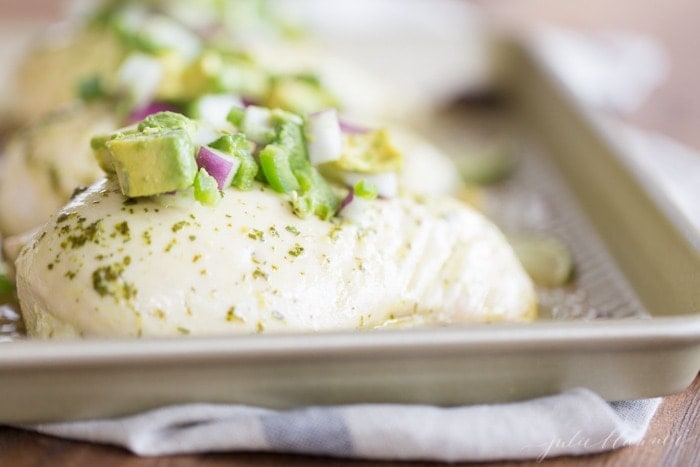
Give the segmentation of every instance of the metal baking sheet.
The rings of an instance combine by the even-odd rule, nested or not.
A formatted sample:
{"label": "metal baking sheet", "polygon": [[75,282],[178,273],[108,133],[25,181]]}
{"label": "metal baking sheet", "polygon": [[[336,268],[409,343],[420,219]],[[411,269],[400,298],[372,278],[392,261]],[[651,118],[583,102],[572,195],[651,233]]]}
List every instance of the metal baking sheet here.
{"label": "metal baking sheet", "polygon": [[[364,332],[144,340],[34,341],[14,336],[0,344],[0,421],[16,423],[115,416],[173,403],[194,402],[240,403],[279,408],[307,405],[374,402],[448,405],[519,400],[586,386],[608,400],[644,398],[677,392],[690,384],[700,369],[700,250],[697,234],[654,188],[644,187],[616,155],[615,146],[605,140],[585,114],[522,44],[503,40],[496,46],[496,71],[487,105],[468,99],[442,112],[439,128],[423,127],[424,132],[455,148],[460,140],[480,128],[487,139],[493,130],[508,137],[522,159],[516,177],[485,195],[484,206],[506,230],[539,230],[555,234],[572,247],[578,276],[574,286],[541,293],[541,318],[534,323],[457,326],[416,329],[386,329]],[[519,214],[497,216],[505,211]]]}

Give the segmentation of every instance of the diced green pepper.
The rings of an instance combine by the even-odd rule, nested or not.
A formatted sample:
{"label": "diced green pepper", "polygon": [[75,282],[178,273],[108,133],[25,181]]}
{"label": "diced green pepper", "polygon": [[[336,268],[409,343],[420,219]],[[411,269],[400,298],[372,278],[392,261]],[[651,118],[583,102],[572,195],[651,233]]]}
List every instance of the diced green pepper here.
{"label": "diced green pepper", "polygon": [[298,190],[300,186],[290,165],[290,151],[284,146],[276,144],[269,144],[260,152],[259,157],[261,168],[264,175],[265,179],[274,190],[283,193],[288,193],[292,191]]}
{"label": "diced green pepper", "polygon": [[300,217],[304,218],[311,214],[315,215],[323,220],[327,220],[333,217],[339,209],[340,203],[339,199],[329,184],[321,175],[316,168],[309,164],[306,167],[296,170],[295,173],[301,185],[301,191],[292,200],[293,211]]}
{"label": "diced green pepper", "polygon": [[200,168],[194,180],[194,195],[196,200],[207,206],[214,206],[221,200],[222,196],[217,183],[216,179],[208,174],[204,168]]}
{"label": "diced green pepper", "polygon": [[365,199],[375,199],[378,195],[378,187],[374,184],[364,179],[362,179],[354,185],[354,191],[355,195]]}

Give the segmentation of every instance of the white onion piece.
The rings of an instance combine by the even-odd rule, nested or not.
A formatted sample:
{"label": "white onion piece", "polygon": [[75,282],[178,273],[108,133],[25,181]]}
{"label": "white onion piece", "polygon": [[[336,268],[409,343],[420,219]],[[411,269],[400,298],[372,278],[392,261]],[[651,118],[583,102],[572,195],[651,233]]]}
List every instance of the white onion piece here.
{"label": "white onion piece", "polygon": [[338,214],[341,217],[357,224],[362,224],[365,214],[373,201],[357,196],[353,196],[352,200],[346,204]]}
{"label": "white onion piece", "polygon": [[243,107],[243,101],[237,96],[225,94],[211,94],[201,97],[197,102],[195,112],[198,114],[197,117],[211,124],[216,128],[222,130],[231,128],[230,122],[228,122],[227,117],[232,107]]}
{"label": "white onion piece", "polygon": [[195,58],[200,54],[202,46],[201,41],[197,35],[187,29],[177,22],[165,16],[161,15],[159,16],[149,17],[142,27],[142,31],[156,44],[163,48],[176,51],[186,59],[191,60]]}
{"label": "white onion piece", "polygon": [[164,3],[161,7],[165,9],[166,14],[185,26],[189,29],[195,31],[204,31],[216,25],[219,21],[217,17],[216,10],[213,6],[209,7],[198,4],[201,2],[193,2],[190,0],[173,0]]}
{"label": "white onion piece", "polygon": [[[349,186],[353,187],[362,180],[374,184],[377,188],[377,195],[384,198],[392,198],[398,196],[398,175],[394,172],[387,172],[366,174],[353,172],[347,172],[343,174],[343,181]],[[358,199],[357,195],[354,199]]]}
{"label": "white onion piece", "polygon": [[197,164],[199,168],[204,168],[210,176],[214,178],[217,182],[218,188],[222,190],[230,185],[240,165],[240,160],[236,158],[223,153],[215,149],[205,146],[201,146],[196,157]]}
{"label": "white onion piece", "polygon": [[134,3],[130,3],[120,8],[115,19],[115,24],[118,24],[120,28],[132,33],[141,29],[143,25],[151,15],[148,8],[144,5]]}
{"label": "white onion piece", "polygon": [[124,62],[117,73],[118,84],[129,93],[135,108],[139,108],[144,106],[153,101],[164,74],[163,66],[160,61],[148,55],[140,53],[133,53]]}
{"label": "white onion piece", "polygon": [[217,139],[221,136],[221,132],[206,122],[198,122],[195,133],[193,136],[193,141],[196,146],[205,146],[211,143]]}
{"label": "white onion piece", "polygon": [[309,115],[309,119],[306,126],[307,140],[307,146],[310,162],[314,165],[337,160],[341,157],[344,142],[341,128],[336,109],[329,109]]}
{"label": "white onion piece", "polygon": [[272,134],[274,134],[274,128],[271,121],[271,111],[266,108],[250,105],[245,110],[243,121],[241,129],[251,141],[260,144],[264,144],[268,142]]}

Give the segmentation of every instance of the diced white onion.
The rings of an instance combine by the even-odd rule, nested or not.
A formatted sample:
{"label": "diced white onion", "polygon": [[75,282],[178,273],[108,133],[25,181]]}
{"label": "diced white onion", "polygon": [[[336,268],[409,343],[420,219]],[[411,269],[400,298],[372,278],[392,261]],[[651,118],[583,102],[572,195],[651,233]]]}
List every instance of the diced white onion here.
{"label": "diced white onion", "polygon": [[167,49],[176,51],[188,60],[196,58],[200,54],[202,46],[201,41],[198,36],[173,20],[164,16],[155,16],[148,19],[143,26],[143,31],[153,42],[159,46]]}
{"label": "diced white onion", "polygon": [[241,130],[246,134],[247,138],[256,143],[261,144],[269,143],[271,136],[274,132],[274,128],[271,121],[271,111],[266,108],[255,106],[248,106],[245,110],[242,126]]}
{"label": "diced white onion", "polygon": [[377,188],[378,196],[385,198],[392,198],[398,196],[398,175],[394,172],[387,172],[366,174],[353,172],[347,172],[343,175],[343,179],[346,184],[353,187],[362,180],[374,184]]}
{"label": "diced white onion", "polygon": [[202,5],[203,2],[193,2],[190,0],[171,0],[163,4],[167,14],[190,29],[193,30],[201,31],[211,27],[219,21],[216,14],[217,10],[213,7]]}
{"label": "diced white onion", "polygon": [[344,142],[342,132],[336,109],[329,109],[309,115],[306,131],[307,135],[307,146],[310,162],[314,165],[337,160],[341,157]]}
{"label": "diced white onion", "polygon": [[138,3],[130,3],[120,8],[115,20],[119,27],[129,32],[133,33],[139,31],[151,14],[146,6]]}
{"label": "diced white onion", "polygon": [[211,143],[217,139],[221,136],[221,132],[206,122],[198,122],[195,134],[194,133],[193,140],[194,144],[198,146],[205,146]]}
{"label": "diced white onion", "polygon": [[357,224],[362,224],[365,217],[365,214],[373,201],[362,198],[358,196],[354,196],[351,202],[347,203],[338,214],[342,218],[349,220]]}
{"label": "diced white onion", "polygon": [[240,97],[227,94],[211,94],[201,97],[196,104],[196,109],[197,117],[211,124],[216,128],[221,130],[230,129],[232,125],[228,122],[227,117],[232,107],[236,106],[243,107],[243,103]]}
{"label": "diced white onion", "polygon": [[144,106],[153,100],[164,74],[163,66],[160,61],[148,55],[140,53],[132,53],[124,62],[117,73],[118,81],[120,86],[127,90],[133,102],[135,109]]}

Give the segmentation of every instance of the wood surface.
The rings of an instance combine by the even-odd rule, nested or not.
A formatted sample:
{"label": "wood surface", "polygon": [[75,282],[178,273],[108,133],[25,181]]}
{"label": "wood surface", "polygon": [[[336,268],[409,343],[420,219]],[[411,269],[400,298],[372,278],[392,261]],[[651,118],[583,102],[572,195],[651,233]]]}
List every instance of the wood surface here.
{"label": "wood surface", "polygon": [[[700,14],[700,3],[696,0],[677,0],[672,2],[591,0],[584,2],[559,2],[555,0],[490,0],[481,2],[484,7],[492,11],[497,20],[510,27],[527,28],[542,22],[547,22],[591,30],[609,30],[624,29],[655,35],[666,48],[670,56],[671,70],[668,78],[641,108],[624,118],[640,127],[669,135],[693,147],[700,148],[700,62],[697,58],[700,47],[700,34],[697,24]],[[62,440],[8,427],[0,427],[0,466],[108,465],[113,466],[257,466],[280,465],[304,466],[327,465],[371,465],[375,463],[301,456],[252,453],[214,454],[149,458],[140,458],[114,447]],[[564,457],[538,462],[534,461],[499,464],[509,466],[588,466],[592,465],[617,466],[692,466],[700,463],[700,377],[683,393],[666,397],[651,423],[650,429],[640,444],[601,454],[579,457]],[[14,8],[14,13],[34,15],[36,6],[47,3],[37,0],[2,5],[4,14]],[[381,465],[420,465],[388,462]]]}

